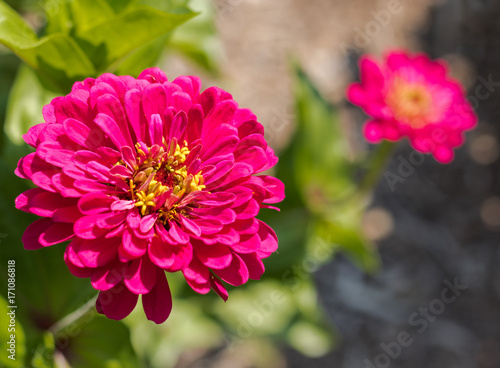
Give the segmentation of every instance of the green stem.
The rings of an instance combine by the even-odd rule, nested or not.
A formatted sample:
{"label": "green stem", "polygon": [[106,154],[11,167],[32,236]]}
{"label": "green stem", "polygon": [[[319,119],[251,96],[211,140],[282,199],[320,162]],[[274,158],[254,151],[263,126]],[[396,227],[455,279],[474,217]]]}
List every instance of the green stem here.
{"label": "green stem", "polygon": [[90,313],[93,311],[97,297],[96,295],[86,303],[76,310],[63,318],[50,327],[49,330],[55,337],[67,327],[73,324],[77,323]]}
{"label": "green stem", "polygon": [[387,165],[388,160],[392,154],[396,145],[395,143],[391,142],[384,141],[378,145],[376,150],[372,156],[369,162],[368,170],[363,179],[359,187],[358,192],[364,194],[372,190],[375,185],[379,181],[382,174]]}

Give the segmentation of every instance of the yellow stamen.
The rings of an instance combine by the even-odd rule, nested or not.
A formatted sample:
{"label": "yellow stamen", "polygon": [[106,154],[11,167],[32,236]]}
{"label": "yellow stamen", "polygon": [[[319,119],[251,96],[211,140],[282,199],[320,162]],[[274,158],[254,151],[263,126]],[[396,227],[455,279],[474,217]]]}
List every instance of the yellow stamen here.
{"label": "yellow stamen", "polygon": [[391,109],[396,120],[407,124],[415,128],[421,128],[433,121],[433,105],[432,96],[427,87],[421,83],[407,81],[397,77],[393,82],[389,92],[386,98],[386,102]]}
{"label": "yellow stamen", "polygon": [[[205,189],[204,180],[201,171],[194,175],[189,173],[185,163],[191,151],[184,140],[182,148],[175,138],[174,138],[170,144],[168,154],[163,148],[155,149],[155,153],[151,153],[149,147],[145,152],[145,147],[137,143],[135,147],[137,153],[136,164],[136,170],[132,177],[127,179],[130,190],[131,199],[136,201],[135,205],[143,216],[147,215],[156,211],[161,221],[165,223],[177,217],[179,213],[184,213],[184,209],[178,209],[178,201],[187,194]],[[161,206],[158,198],[169,191],[178,198],[174,204],[170,201],[170,208]],[[125,165],[121,160],[116,165]]]}

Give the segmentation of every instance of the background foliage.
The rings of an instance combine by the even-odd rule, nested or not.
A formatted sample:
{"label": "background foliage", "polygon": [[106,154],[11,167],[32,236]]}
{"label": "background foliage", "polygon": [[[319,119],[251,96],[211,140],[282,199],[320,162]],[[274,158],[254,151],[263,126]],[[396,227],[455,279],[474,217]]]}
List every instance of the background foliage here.
{"label": "background foliage", "polygon": [[[7,367],[95,367],[157,367],[174,366],[182,352],[204,348],[238,350],[242,345],[255,344],[263,353],[263,359],[272,362],[275,351],[268,346],[290,345],[307,355],[318,356],[330,351],[336,340],[320,309],[310,274],[337,251],[343,251],[365,270],[374,271],[378,264],[376,253],[360,234],[359,226],[369,186],[356,184],[353,179],[359,172],[360,162],[349,162],[337,109],[324,99],[298,65],[291,62],[294,84],[296,131],[288,147],[282,152],[275,173],[285,184],[287,197],[280,205],[281,213],[263,210],[260,217],[276,230],[280,241],[279,251],[265,262],[266,272],[262,280],[230,291],[229,301],[225,304],[214,293],[202,297],[191,291],[177,274],[168,274],[174,299],[174,312],[165,324],[158,326],[146,320],[143,313],[134,313],[123,321],[112,321],[98,315],[92,307],[95,293],[88,280],[72,277],[63,261],[64,245],[31,252],[22,248],[21,235],[35,217],[14,209],[14,198],[31,185],[13,174],[18,158],[30,152],[22,137],[29,127],[42,121],[41,108],[55,97],[68,92],[75,81],[109,72],[136,76],[145,68],[158,65],[163,58],[175,52],[214,78],[220,75],[219,61],[221,56],[214,25],[214,10],[208,1],[162,0],[48,0],[44,2],[26,1],[0,2],[0,54],[0,115],[4,133],[0,143],[0,236],[0,280],[7,281],[7,260],[16,260],[16,319],[17,353],[15,362],[0,354],[0,362]],[[6,287],[1,288],[0,310],[6,310]],[[8,325],[5,313],[0,313],[0,326]],[[0,327],[0,337],[4,341],[5,327]]]}

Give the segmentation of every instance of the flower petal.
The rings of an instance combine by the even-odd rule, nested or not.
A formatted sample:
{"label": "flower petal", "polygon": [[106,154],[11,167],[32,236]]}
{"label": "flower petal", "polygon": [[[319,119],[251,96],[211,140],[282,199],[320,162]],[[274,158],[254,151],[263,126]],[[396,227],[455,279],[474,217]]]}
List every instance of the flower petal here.
{"label": "flower petal", "polygon": [[156,283],[152,290],[148,293],[143,295],[142,298],[143,308],[148,319],[158,324],[163,323],[170,315],[172,308],[172,299],[170,289],[165,275],[163,270],[157,269]]}
{"label": "flower petal", "polygon": [[125,271],[124,276],[124,282],[128,289],[136,294],[145,294],[150,292],[153,288],[156,283],[157,271],[156,273],[157,268],[150,260],[148,256],[144,256],[144,257],[133,260]]}
{"label": "flower petal", "polygon": [[100,292],[96,302],[96,308],[97,312],[106,315],[108,318],[116,320],[121,320],[130,314],[137,304],[138,296],[128,290],[122,282],[121,282],[109,290],[101,291]]}

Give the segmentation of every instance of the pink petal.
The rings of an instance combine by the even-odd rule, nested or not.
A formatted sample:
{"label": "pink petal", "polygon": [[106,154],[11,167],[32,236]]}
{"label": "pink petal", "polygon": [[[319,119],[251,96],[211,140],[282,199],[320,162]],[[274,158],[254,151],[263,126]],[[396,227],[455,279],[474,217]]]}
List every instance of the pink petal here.
{"label": "pink petal", "polygon": [[[80,243],[78,238],[76,238],[68,245],[64,254],[64,260],[70,272],[75,276],[81,278],[87,278],[92,276],[93,269],[87,268],[81,263],[81,261],[76,254],[73,247],[78,247]],[[79,244],[74,246],[73,244]]]}
{"label": "pink petal", "polygon": [[136,141],[145,141],[147,122],[143,112],[141,102],[142,98],[142,94],[138,89],[133,89],[126,92],[124,98],[125,106],[125,110],[129,121],[135,134]]}
{"label": "pink petal", "polygon": [[91,281],[92,286],[97,290],[105,291],[110,289],[117,285],[121,281],[123,280],[123,272],[126,265],[120,262],[116,262],[113,266],[109,266],[102,267],[92,270]]}
{"label": "pink petal", "polygon": [[55,211],[54,212],[51,217],[55,222],[68,223],[72,224],[80,218],[82,217],[82,215],[77,206],[70,206],[68,207],[63,207],[59,208]]}
{"label": "pink petal", "polygon": [[251,253],[247,254],[240,254],[241,259],[245,262],[249,271],[249,278],[255,280],[259,280],[261,276],[264,272],[265,270],[263,262],[259,258],[255,253]]}
{"label": "pink petal", "polygon": [[223,245],[215,244],[208,247],[202,243],[197,245],[193,244],[197,258],[207,267],[214,269],[220,269],[228,267],[232,260],[233,254],[227,246]]}
{"label": "pink petal", "polygon": [[51,219],[47,218],[44,218],[37,220],[30,224],[25,231],[22,237],[22,241],[24,248],[28,250],[32,250],[39,249],[45,246],[41,243],[39,239],[43,233],[45,233],[50,227],[54,225],[54,223]]}
{"label": "pink petal", "polygon": [[258,234],[250,234],[246,235],[240,235],[240,242],[236,243],[231,246],[234,251],[245,254],[246,253],[252,253],[256,251],[260,248],[261,244],[261,240]]}
{"label": "pink petal", "polygon": [[202,133],[202,138],[210,133],[214,129],[221,124],[227,123],[231,123],[238,107],[237,103],[233,100],[226,100],[218,103],[210,114],[210,115],[205,114],[205,120]]}
{"label": "pink petal", "polygon": [[210,274],[208,268],[200,262],[197,258],[193,258],[190,264],[185,268],[182,271],[186,279],[193,281],[198,285],[205,284],[209,281],[209,276]]}
{"label": "pink petal", "polygon": [[184,216],[181,215],[179,216],[182,224],[185,228],[186,229],[193,234],[198,237],[201,235],[201,230],[197,225],[196,223],[191,220],[190,220]]}
{"label": "pink petal", "polygon": [[82,241],[76,253],[86,267],[96,268],[101,267],[106,265],[116,258],[118,247],[120,243],[120,238],[115,238],[107,239],[102,237],[98,239],[88,240]]}
{"label": "pink petal", "polygon": [[163,115],[167,107],[167,98],[165,89],[163,85],[159,84],[151,84],[144,89],[142,97],[142,104],[143,110],[149,125],[153,114]]}
{"label": "pink petal", "polygon": [[52,245],[71,239],[74,235],[73,224],[55,222],[52,226],[48,227],[45,231],[40,234],[39,240],[40,244],[45,247]]}
{"label": "pink petal", "polygon": [[[19,195],[15,200],[15,206],[16,208],[25,212],[30,212],[30,208],[29,204],[36,195],[43,193],[47,193],[44,189],[40,188],[33,188],[27,190]],[[50,193],[52,192],[47,192]]]}
{"label": "pink petal", "polygon": [[144,257],[133,260],[129,265],[127,269],[124,274],[124,280],[125,284],[129,290],[136,294],[145,294],[150,292],[153,288],[156,283],[157,272],[157,268],[150,260],[148,256],[144,256]]}
{"label": "pink petal", "polygon": [[44,128],[45,130],[46,123],[42,123],[34,126],[29,129],[27,133],[23,135],[23,139],[24,139],[26,143],[35,148],[37,148],[36,147],[38,143],[38,137],[40,133]]}
{"label": "pink petal", "polygon": [[121,282],[109,290],[104,291],[100,291],[96,304],[96,310],[100,313],[106,315],[108,318],[116,320],[121,320],[130,314],[137,304],[138,296],[128,290],[122,282]]}
{"label": "pink petal", "polygon": [[258,219],[259,223],[259,230],[258,234],[261,239],[261,250],[265,252],[275,252],[278,248],[278,239],[274,231],[266,224]]}
{"label": "pink petal", "polygon": [[212,194],[207,193],[202,197],[198,198],[197,201],[200,204],[207,206],[222,206],[227,205],[235,201],[236,197],[234,194],[225,192],[219,192],[217,193],[210,193]]}
{"label": "pink petal", "polygon": [[105,234],[108,230],[97,227],[97,221],[101,215],[91,215],[89,216],[85,216],[81,218],[75,222],[74,227],[75,234],[79,237],[83,239],[95,239]]}
{"label": "pink petal", "polygon": [[163,270],[158,269],[156,277],[157,281],[154,287],[148,294],[144,294],[142,297],[143,308],[148,319],[158,324],[162,323],[167,319],[171,312],[172,308],[172,299],[168,283]]}
{"label": "pink petal", "polygon": [[151,144],[155,144],[162,145],[163,137],[163,122],[160,115],[158,114],[152,114],[151,117],[149,124],[149,134],[151,142]]}
{"label": "pink petal", "polygon": [[[121,134],[125,141],[126,145],[132,147],[134,143],[131,137],[128,124],[126,118],[121,102],[114,96],[110,94],[105,94],[97,98],[97,111],[106,115],[110,117],[112,121],[116,122],[116,124]],[[117,148],[121,148],[118,145]]]}
{"label": "pink petal", "polygon": [[227,291],[220,280],[211,273],[210,281],[212,289],[225,301],[227,301],[228,297],[228,293]]}
{"label": "pink petal", "polygon": [[85,194],[78,202],[78,207],[82,213],[88,215],[92,215],[110,211],[110,205],[116,200],[102,193],[97,192]]}
{"label": "pink petal", "polygon": [[154,237],[151,242],[149,248],[149,255],[152,262],[161,268],[171,272],[175,272],[182,269],[188,265],[193,258],[193,250],[191,244],[174,244],[176,245],[169,244],[162,240],[158,237]]}
{"label": "pink petal", "polygon": [[66,119],[63,124],[63,126],[68,137],[72,140],[77,144],[83,147],[86,147],[90,149],[94,149],[98,146],[91,140],[91,131],[89,127],[81,122],[75,119]]}
{"label": "pink petal", "polygon": [[194,105],[192,109],[188,113],[188,128],[186,131],[186,141],[189,143],[193,142],[199,139],[201,136],[202,129],[204,120],[202,108],[198,105]]}
{"label": "pink petal", "polygon": [[188,243],[190,238],[189,237],[175,222],[170,223],[169,235],[170,235],[172,239],[179,243],[184,244]]}
{"label": "pink petal", "polygon": [[179,85],[185,93],[186,92],[190,97],[193,100],[199,95],[201,84],[200,78],[199,78],[195,76],[178,76],[172,83]]}
{"label": "pink petal", "polygon": [[129,144],[128,140],[123,136],[115,120],[103,113],[98,113],[94,120],[94,121],[104,132],[109,138],[113,143],[118,150],[120,147],[125,146]]}
{"label": "pink petal", "polygon": [[259,204],[255,199],[251,199],[245,204],[239,207],[233,209],[236,213],[238,219],[247,219],[255,217],[258,215],[260,208]]}
{"label": "pink petal", "polygon": [[146,253],[148,246],[148,240],[136,237],[132,230],[124,230],[122,237],[122,241],[118,249],[118,252],[120,260],[125,261],[133,260],[137,258],[141,257]]}
{"label": "pink petal", "polygon": [[137,79],[143,79],[148,81],[151,83],[163,83],[168,81],[166,74],[159,68],[157,67],[152,67],[154,68],[150,68],[146,69],[140,73]]}
{"label": "pink petal", "polygon": [[269,176],[265,175],[258,176],[263,180],[267,194],[264,203],[277,203],[282,201],[285,197],[285,187],[282,181],[274,177]]}
{"label": "pink petal", "polygon": [[221,279],[229,284],[234,286],[238,286],[243,284],[247,282],[249,277],[249,273],[248,269],[246,265],[243,261],[237,254],[233,253],[232,261],[228,267],[214,271]]}
{"label": "pink petal", "polygon": [[356,105],[363,106],[368,102],[368,98],[364,89],[362,85],[358,83],[353,83],[348,87],[347,92],[347,97],[350,102]]}

